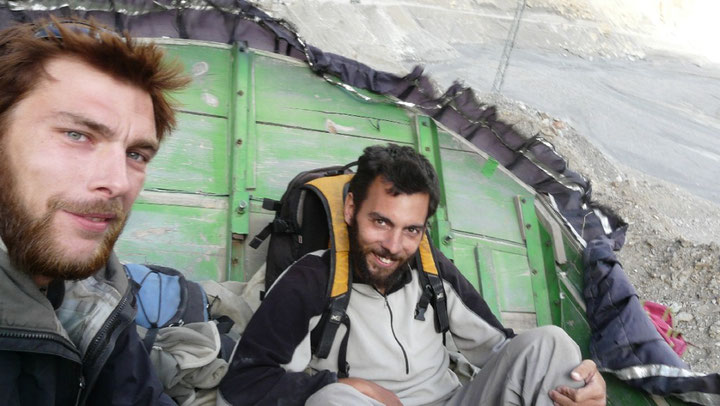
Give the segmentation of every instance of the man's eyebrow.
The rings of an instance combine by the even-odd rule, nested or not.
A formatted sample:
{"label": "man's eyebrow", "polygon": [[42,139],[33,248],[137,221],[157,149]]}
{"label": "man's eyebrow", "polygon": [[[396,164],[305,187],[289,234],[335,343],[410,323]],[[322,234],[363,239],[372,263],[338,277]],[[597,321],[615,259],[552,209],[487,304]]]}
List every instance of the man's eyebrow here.
{"label": "man's eyebrow", "polygon": [[[56,114],[71,121],[75,124],[83,126],[97,133],[105,138],[112,138],[114,132],[107,126],[84,116],[68,112],[61,111]],[[154,141],[142,140],[130,146],[134,148],[147,150],[151,152],[153,156],[156,154],[159,148],[159,143],[155,140]]]}
{"label": "man's eyebrow", "polygon": [[414,228],[421,230],[425,230],[424,229],[426,226],[426,224],[412,224],[414,225],[410,225],[406,227],[405,228],[405,229]]}
{"label": "man's eyebrow", "polygon": [[68,112],[61,111],[56,114],[58,115],[73,122],[74,124],[81,125],[93,131],[98,133],[104,137],[111,138],[114,132],[107,126],[103,124],[83,116],[76,114]]}
{"label": "man's eyebrow", "polygon": [[[370,212],[369,215],[372,219],[377,220],[382,220],[389,224],[389,225],[394,226],[395,224],[388,218],[377,212]],[[425,224],[412,224],[405,227],[403,228],[405,229],[416,228],[420,229],[424,229],[425,228]]]}
{"label": "man's eyebrow", "polygon": [[159,145],[157,142],[153,142],[145,140],[137,142],[131,145],[130,148],[135,149],[140,149],[148,151],[151,155],[151,158],[155,156],[157,153],[159,149]]}
{"label": "man's eyebrow", "polygon": [[370,212],[368,215],[374,220],[382,220],[389,224],[390,225],[394,225],[394,223],[388,218],[377,212]]}

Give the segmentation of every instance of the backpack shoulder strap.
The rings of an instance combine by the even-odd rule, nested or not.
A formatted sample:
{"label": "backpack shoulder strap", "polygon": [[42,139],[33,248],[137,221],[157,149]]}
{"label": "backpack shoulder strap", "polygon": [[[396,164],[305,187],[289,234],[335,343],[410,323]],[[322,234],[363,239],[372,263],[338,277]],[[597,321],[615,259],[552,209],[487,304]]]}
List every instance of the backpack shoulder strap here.
{"label": "backpack shoulder strap", "polygon": [[323,203],[327,212],[329,229],[331,256],[330,283],[328,287],[328,297],[335,298],[349,292],[350,283],[349,260],[349,239],[347,227],[344,218],[344,190],[345,186],[353,176],[351,173],[345,175],[329,176],[315,179],[305,184],[306,188],[315,192]]}
{"label": "backpack shoulder strap", "polygon": [[[311,343],[313,354],[319,358],[327,358],[336,334],[340,324],[345,324],[347,328],[343,342],[346,346],[350,326],[346,311],[351,291],[352,277],[349,260],[349,236],[343,213],[344,205],[344,188],[353,175],[347,174],[319,178],[306,183],[305,188],[316,193],[324,205],[328,218],[331,256],[330,260],[329,281],[326,295],[329,299],[327,308],[323,314],[319,323],[311,335]],[[344,360],[344,348],[341,348],[339,360],[339,373],[347,376],[349,367]]]}
{"label": "backpack shoulder strap", "polygon": [[427,234],[424,234],[416,255],[416,261],[419,273],[420,282],[423,286],[423,293],[416,307],[415,314],[415,319],[424,320],[424,314],[427,308],[429,302],[435,310],[435,328],[438,333],[446,333],[449,329],[449,319],[447,309],[447,301],[441,277],[439,274],[437,263],[430,244]]}

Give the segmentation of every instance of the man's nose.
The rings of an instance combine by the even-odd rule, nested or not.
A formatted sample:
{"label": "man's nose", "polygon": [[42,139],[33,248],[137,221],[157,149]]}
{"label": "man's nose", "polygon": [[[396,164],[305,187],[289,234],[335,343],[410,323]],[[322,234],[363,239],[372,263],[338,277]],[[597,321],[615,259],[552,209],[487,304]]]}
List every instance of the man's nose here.
{"label": "man's nose", "polygon": [[108,147],[99,149],[95,155],[91,168],[88,168],[90,175],[89,187],[92,192],[97,192],[108,198],[112,198],[120,196],[128,192],[130,185],[128,174],[127,159],[125,149]]}
{"label": "man's nose", "polygon": [[402,243],[402,230],[391,230],[386,233],[385,238],[383,242],[383,247],[393,255],[397,255],[401,251]]}

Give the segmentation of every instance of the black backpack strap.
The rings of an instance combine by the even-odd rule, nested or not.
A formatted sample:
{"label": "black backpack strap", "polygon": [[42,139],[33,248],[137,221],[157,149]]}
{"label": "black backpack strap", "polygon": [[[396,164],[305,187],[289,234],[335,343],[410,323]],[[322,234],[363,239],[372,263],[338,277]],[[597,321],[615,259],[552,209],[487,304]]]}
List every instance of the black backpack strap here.
{"label": "black backpack strap", "polygon": [[257,249],[267,237],[274,233],[280,233],[295,234],[299,233],[299,228],[291,222],[282,218],[278,215],[257,234],[249,244],[252,248]]}
{"label": "black backpack strap", "polygon": [[[349,327],[349,318],[346,313],[347,305],[349,301],[349,295],[347,294],[331,299],[326,310],[323,314],[320,321],[311,334],[311,345],[312,353],[319,358],[327,358],[329,354],[336,334],[340,324],[345,324]],[[347,337],[349,330],[344,334]]]}
{"label": "black backpack strap", "polygon": [[279,212],[282,206],[281,202],[280,201],[268,198],[263,198],[262,201],[262,208],[266,210],[272,211]]}
{"label": "black backpack strap", "polygon": [[325,176],[333,176],[345,174],[348,172],[349,168],[354,167],[352,166],[357,166],[358,162],[359,161],[354,161],[352,162],[347,164],[339,168],[335,169],[331,169],[325,172]]}
{"label": "black backpack strap", "polygon": [[429,274],[425,274],[428,276],[433,292],[433,297],[430,302],[435,310],[435,328],[438,333],[446,333],[449,329],[449,318],[447,308],[447,299],[444,290],[441,278],[437,275]]}
{"label": "black backpack strap", "polygon": [[427,299],[427,293],[431,294],[429,300],[435,311],[435,328],[437,332],[443,334],[449,331],[449,320],[447,308],[447,298],[445,294],[443,284],[427,235],[424,235],[417,253],[416,254],[416,265],[420,275],[419,278],[423,287],[423,292],[416,308],[416,314],[415,318],[419,320],[424,320],[424,313],[427,308],[427,304],[423,302]]}
{"label": "black backpack strap", "polygon": [[349,334],[351,325],[350,324],[350,318],[345,314],[342,322],[346,327],[346,331],[342,341],[339,348],[338,359],[338,372],[337,374],[338,378],[345,378],[349,377],[349,373],[350,367],[346,360],[347,348]]}
{"label": "black backpack strap", "polygon": [[[421,287],[422,293],[420,298],[416,306],[414,318],[421,321],[425,321],[425,313],[430,302],[433,296],[433,291],[426,273],[420,270],[418,280]],[[419,262],[419,257],[415,259]]]}
{"label": "black backpack strap", "polygon": [[349,257],[349,240],[347,226],[344,221],[343,212],[343,190],[345,185],[350,179],[352,175],[341,175],[337,176],[328,176],[308,182],[305,186],[308,190],[315,192],[324,206],[328,221],[330,253],[330,266],[327,290],[328,306],[322,316],[320,322],[311,335],[311,346],[313,354],[319,358],[327,358],[339,326],[343,324],[349,325],[349,321],[346,311],[350,297],[352,282],[352,268]]}
{"label": "black backpack strap", "polygon": [[157,337],[159,330],[157,324],[153,324],[151,328],[147,330],[145,337],[143,339],[143,344],[148,354],[150,354],[152,350],[153,345]]}
{"label": "black backpack strap", "polygon": [[217,324],[217,329],[219,333],[220,337],[220,350],[218,354],[218,358],[220,358],[230,363],[230,357],[234,348],[236,343],[228,334],[235,323],[229,316],[224,315],[214,319]]}
{"label": "black backpack strap", "polygon": [[273,224],[274,223],[270,222],[255,236],[249,244],[253,249],[257,249],[267,237],[269,237],[272,232]]}

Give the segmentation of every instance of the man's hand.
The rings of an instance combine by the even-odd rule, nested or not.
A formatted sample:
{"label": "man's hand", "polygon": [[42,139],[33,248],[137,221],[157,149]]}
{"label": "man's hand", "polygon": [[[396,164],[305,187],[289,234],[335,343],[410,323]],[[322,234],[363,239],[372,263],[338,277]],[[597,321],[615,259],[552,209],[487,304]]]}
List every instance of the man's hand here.
{"label": "man's hand", "polygon": [[370,381],[358,378],[340,378],[337,382],[349,385],[365,395],[378,401],[388,406],[402,406],[402,404],[397,396],[392,392]]}
{"label": "man's hand", "polygon": [[556,405],[563,406],[579,405],[586,406],[606,406],[606,384],[595,363],[591,360],[583,360],[583,362],[570,373],[573,380],[585,382],[585,386],[579,389],[575,389],[564,386],[559,387],[549,393],[550,397]]}

